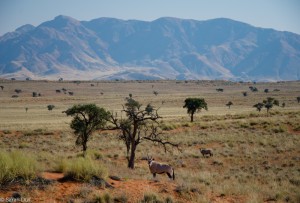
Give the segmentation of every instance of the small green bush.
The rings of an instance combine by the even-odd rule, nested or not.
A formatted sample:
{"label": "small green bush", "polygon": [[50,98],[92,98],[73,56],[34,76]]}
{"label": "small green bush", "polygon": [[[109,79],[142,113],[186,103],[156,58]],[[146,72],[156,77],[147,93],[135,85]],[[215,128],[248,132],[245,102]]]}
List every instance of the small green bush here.
{"label": "small green bush", "polygon": [[157,198],[156,194],[151,193],[149,194],[144,194],[144,196],[142,200],[139,202],[144,203],[162,203],[162,201],[158,199],[158,196]]}
{"label": "small green bush", "polygon": [[29,180],[35,178],[40,170],[41,172],[39,165],[36,160],[32,155],[28,154],[26,154],[20,151],[16,151],[8,152],[0,151],[0,183],[3,184],[12,181],[17,178],[24,178],[25,180]]}
{"label": "small green bush", "polygon": [[161,129],[165,131],[168,131],[176,129],[177,126],[173,124],[166,123],[162,123],[160,126]]}
{"label": "small green bush", "polygon": [[72,160],[68,160],[68,162],[65,170],[64,173],[67,177],[71,177],[77,180],[84,181],[90,181],[93,176],[97,176],[97,177],[105,179],[107,177],[108,173],[106,168],[95,161],[88,157],[84,158],[82,157],[78,157]]}
{"label": "small green bush", "polygon": [[192,124],[190,123],[186,123],[182,124],[182,127],[192,127]]}
{"label": "small green bush", "polygon": [[62,158],[59,158],[54,161],[55,162],[53,170],[55,171],[53,172],[59,172],[61,173],[67,170],[68,165],[68,161],[66,159]]}
{"label": "small green bush", "polygon": [[9,130],[3,130],[3,133],[6,134],[11,134],[11,131]]}
{"label": "small green bush", "polygon": [[105,202],[106,203],[113,203],[113,198],[109,195],[111,194],[105,193],[107,194],[104,194],[103,198]]}

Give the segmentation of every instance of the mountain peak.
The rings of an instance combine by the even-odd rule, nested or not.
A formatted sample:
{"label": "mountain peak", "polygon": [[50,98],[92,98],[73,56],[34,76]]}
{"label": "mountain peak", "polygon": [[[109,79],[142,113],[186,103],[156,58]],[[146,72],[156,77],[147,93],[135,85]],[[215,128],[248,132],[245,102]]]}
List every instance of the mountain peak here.
{"label": "mountain peak", "polygon": [[59,15],[55,17],[54,20],[55,21],[72,21],[79,22],[77,20],[71,17],[63,15]]}
{"label": "mountain peak", "polygon": [[15,31],[25,33],[23,32],[27,32],[33,30],[35,27],[33,25],[29,24],[26,24],[16,29]]}
{"label": "mountain peak", "polygon": [[80,23],[81,22],[71,17],[62,15],[58,15],[60,16],[56,16],[53,20],[49,21],[46,22],[41,24],[40,26],[44,26],[56,28],[62,28],[67,26],[70,25],[78,26]]}
{"label": "mountain peak", "polygon": [[[36,28],[30,25],[26,25],[19,28],[14,32],[8,33],[0,38],[0,75],[7,78],[21,75],[39,78],[45,77],[50,79],[62,77],[69,79],[152,79],[156,78],[165,79],[219,79],[242,80],[300,80],[300,39],[299,35],[267,29],[254,27],[248,24],[225,18],[221,18],[202,21],[169,17],[163,17],[153,21],[123,20],[112,18],[100,18],[88,21],[80,21],[64,15],[60,15],[51,20],[43,23]],[[35,32],[28,34],[31,29]]]}

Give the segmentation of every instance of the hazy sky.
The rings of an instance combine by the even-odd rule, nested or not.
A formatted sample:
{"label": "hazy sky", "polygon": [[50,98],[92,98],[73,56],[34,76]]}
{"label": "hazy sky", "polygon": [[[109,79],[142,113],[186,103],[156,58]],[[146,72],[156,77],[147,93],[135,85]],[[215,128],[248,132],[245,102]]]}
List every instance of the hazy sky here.
{"label": "hazy sky", "polygon": [[300,34],[300,0],[0,0],[0,35],[12,31],[25,24],[31,24],[36,26],[45,21],[51,20],[58,15],[66,15],[74,18],[78,20],[89,20],[101,17],[111,17],[123,19],[133,19],[150,21],[158,18],[168,16],[189,19],[204,20],[222,17],[229,18],[239,21],[245,22],[257,27],[272,28],[283,31],[289,31]]}

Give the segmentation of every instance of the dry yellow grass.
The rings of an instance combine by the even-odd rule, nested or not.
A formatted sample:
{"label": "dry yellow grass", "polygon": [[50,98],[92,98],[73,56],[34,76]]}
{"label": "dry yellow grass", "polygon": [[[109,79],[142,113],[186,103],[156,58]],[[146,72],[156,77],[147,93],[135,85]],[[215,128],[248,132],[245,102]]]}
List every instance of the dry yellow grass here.
{"label": "dry yellow grass", "polygon": [[[183,119],[188,121],[186,110],[182,108],[185,98],[190,97],[203,97],[207,101],[209,110],[195,116],[208,115],[214,115],[237,114],[255,112],[255,109],[252,107],[255,103],[260,102],[267,97],[274,97],[280,101],[286,103],[286,107],[279,111],[291,111],[299,109],[299,105],[297,105],[296,97],[300,95],[299,86],[300,82],[272,83],[261,83],[257,84],[245,83],[236,83],[220,81],[213,82],[209,81],[194,81],[184,82],[168,81],[146,82],[96,82],[92,81],[88,82],[81,82],[79,85],[73,82],[33,81],[0,81],[0,85],[4,86],[4,91],[0,90],[0,129],[22,130],[39,128],[56,129],[67,129],[70,118],[66,117],[62,112],[72,105],[82,103],[94,103],[109,110],[116,112],[120,112],[124,103],[124,99],[131,93],[135,99],[146,105],[150,103],[155,106],[160,108],[160,113],[166,120]],[[249,86],[256,86],[260,91],[256,93],[250,92]],[[46,107],[50,104],[56,105],[53,111],[49,112]],[[32,92],[41,93],[41,97],[32,97]],[[232,100],[233,104],[230,110],[225,104]],[[223,88],[225,92],[217,92],[215,88]],[[246,90],[249,96],[245,97],[241,93]],[[13,91],[20,88],[22,92],[18,94]],[[262,91],[267,88],[271,91],[267,94]],[[158,96],[153,95],[153,91],[158,91]],[[68,92],[74,92],[73,96],[69,96]],[[13,95],[18,95],[18,98],[11,98]],[[62,90],[63,88],[67,90],[65,95]],[[61,90],[61,93],[56,93],[56,90]],[[281,91],[272,91],[276,89]],[[26,114],[26,108],[29,108]]]}
{"label": "dry yellow grass", "polygon": [[[262,202],[270,200],[296,202],[300,201],[299,191],[300,162],[300,106],[295,98],[300,95],[300,82],[268,83],[249,84],[245,83],[235,83],[220,81],[191,81],[185,82],[168,81],[146,82],[82,82],[78,85],[72,82],[30,81],[0,81],[0,85],[4,85],[4,90],[0,92],[0,147],[5,150],[18,149],[25,152],[33,152],[37,154],[38,160],[46,170],[57,170],[57,161],[61,159],[74,159],[81,154],[81,148],[75,146],[75,139],[69,127],[70,118],[66,117],[62,112],[72,105],[82,103],[94,103],[109,110],[120,112],[125,99],[131,92],[132,96],[146,106],[149,102],[156,107],[160,106],[160,114],[163,118],[165,132],[172,141],[181,143],[182,152],[175,150],[165,154],[162,148],[144,143],[140,145],[137,151],[136,169],[133,171],[126,168],[125,148],[122,142],[117,140],[114,132],[97,132],[88,143],[89,154],[96,161],[107,167],[110,175],[117,175],[126,180],[151,180],[151,175],[148,170],[146,162],[140,159],[148,153],[154,156],[156,160],[169,163],[175,167],[177,188],[173,200],[179,199],[194,202],[213,202],[219,200],[237,202]],[[182,108],[184,99],[188,97],[203,97],[207,101],[209,110],[196,114],[194,123],[190,124],[186,109]],[[271,111],[271,116],[267,116],[265,108],[260,114],[251,106],[267,97],[273,97],[286,104],[286,108],[274,107]],[[203,158],[199,151],[199,147],[209,147],[214,149],[214,156],[210,158]],[[63,88],[73,92],[74,96],[54,91]],[[11,98],[16,88],[22,90],[18,98]],[[255,86],[260,90],[256,93],[251,93],[248,86]],[[41,97],[32,97],[32,91],[42,93]],[[51,111],[47,110],[47,104],[52,104],[56,107]],[[233,101],[233,105],[230,110],[225,104],[229,101]],[[119,191],[115,194],[126,193],[129,200],[129,191]],[[158,176],[159,180],[164,183],[166,176]],[[149,193],[166,196],[150,189]],[[217,92],[215,88],[223,88],[225,92]],[[247,98],[242,95],[243,91],[249,92]],[[153,95],[153,91],[158,91],[158,96]],[[268,87],[269,93],[262,92]],[[27,106],[28,112],[24,111]],[[272,91],[276,89],[281,91]]]}

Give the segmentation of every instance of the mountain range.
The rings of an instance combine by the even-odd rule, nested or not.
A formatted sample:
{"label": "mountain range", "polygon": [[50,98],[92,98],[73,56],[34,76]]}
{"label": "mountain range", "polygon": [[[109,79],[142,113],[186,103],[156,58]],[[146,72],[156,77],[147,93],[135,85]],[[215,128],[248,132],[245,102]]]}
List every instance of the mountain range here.
{"label": "mountain range", "polygon": [[171,79],[186,80],[190,79],[201,80],[224,80],[265,81],[300,80],[300,35],[293,33],[255,27],[248,24],[224,18],[201,21],[166,17],[149,22],[137,20],[123,20],[112,18],[100,18],[88,21],[79,21],[70,17],[60,15],[50,21],[45,22],[37,26],[25,25],[0,37],[0,77],[23,79],[27,78],[38,79],[55,79],[62,78],[71,80],[75,79],[88,80],[146,80]]}

